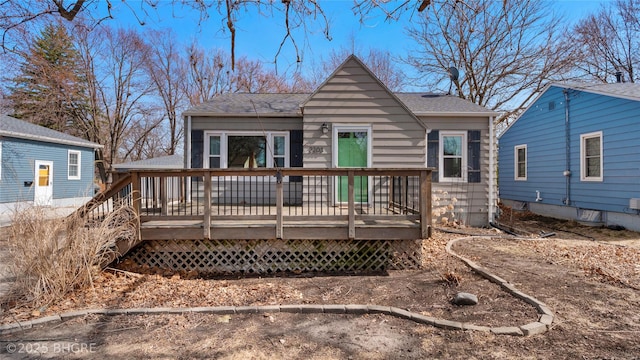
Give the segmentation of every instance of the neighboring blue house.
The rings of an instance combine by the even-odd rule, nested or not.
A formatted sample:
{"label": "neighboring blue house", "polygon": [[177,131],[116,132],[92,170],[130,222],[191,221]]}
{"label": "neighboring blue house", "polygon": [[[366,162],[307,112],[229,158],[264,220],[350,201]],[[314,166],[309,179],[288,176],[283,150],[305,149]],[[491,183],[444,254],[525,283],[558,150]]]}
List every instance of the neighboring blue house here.
{"label": "neighboring blue house", "polygon": [[541,94],[507,129],[499,138],[499,197],[505,205],[557,218],[568,219],[599,225],[617,225],[640,232],[640,84],[628,83],[598,84],[575,84],[551,83]]}
{"label": "neighboring blue house", "polygon": [[79,206],[94,196],[94,153],[101,145],[76,137],[0,114],[0,214],[9,213],[18,209],[22,205],[35,205],[59,207],[64,206]]}

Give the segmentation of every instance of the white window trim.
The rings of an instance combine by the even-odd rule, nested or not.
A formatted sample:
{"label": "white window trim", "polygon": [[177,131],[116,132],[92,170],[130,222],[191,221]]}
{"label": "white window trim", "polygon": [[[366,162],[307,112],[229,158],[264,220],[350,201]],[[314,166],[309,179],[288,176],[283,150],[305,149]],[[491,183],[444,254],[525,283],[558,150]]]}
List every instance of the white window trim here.
{"label": "white window trim", "polygon": [[287,168],[290,166],[290,137],[288,132],[266,132],[268,133],[260,132],[234,131],[204,131],[203,162],[203,167],[208,169],[210,165],[210,156],[209,152],[210,148],[210,136],[220,136],[220,169],[228,169],[228,136],[265,136],[267,141],[266,168],[274,168],[274,161],[273,157],[274,151],[274,136],[284,136],[285,140],[285,152],[284,157],[285,163],[284,167]]}
{"label": "white window trim", "polygon": [[[603,161],[604,157],[603,148],[603,134],[602,130],[597,132],[587,133],[580,135],[580,180],[583,181],[602,182],[604,173]],[[587,175],[586,152],[585,145],[586,140],[591,138],[600,137],[600,177],[588,176]]]}
{"label": "white window trim", "polygon": [[[68,180],[80,180],[81,178],[81,151],[75,150],[68,150],[67,163],[67,176]],[[71,166],[71,164],[70,160],[71,154],[77,154],[77,174],[78,175],[74,176],[69,175]]]}
{"label": "white window trim", "polygon": [[[467,131],[440,131],[439,136],[439,145],[438,154],[439,158],[438,165],[439,181],[444,183],[449,182],[467,182],[468,178],[468,164],[467,160],[468,154],[467,148],[468,146]],[[444,143],[443,138],[446,136],[462,136],[462,177],[444,177]]]}
{"label": "white window trim", "polygon": [[[514,147],[514,180],[519,181],[526,181],[528,176],[528,151],[526,143],[521,145],[518,145]],[[525,155],[524,163],[525,165],[525,176],[523,177],[518,176],[519,165],[518,162],[519,161],[518,156],[518,151],[522,149],[524,149]]]}

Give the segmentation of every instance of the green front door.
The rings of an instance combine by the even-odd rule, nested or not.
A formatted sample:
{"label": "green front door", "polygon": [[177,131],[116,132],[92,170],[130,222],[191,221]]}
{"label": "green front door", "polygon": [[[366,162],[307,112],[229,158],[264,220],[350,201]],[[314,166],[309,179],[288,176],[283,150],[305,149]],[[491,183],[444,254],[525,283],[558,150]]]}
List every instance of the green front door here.
{"label": "green front door", "polygon": [[[356,131],[348,130],[337,130],[337,137],[338,150],[337,161],[337,167],[365,168],[368,167],[368,132],[365,130]],[[354,194],[356,203],[368,203],[368,178],[359,176],[354,178]],[[348,202],[348,177],[342,176],[338,179],[337,200],[340,204]]]}

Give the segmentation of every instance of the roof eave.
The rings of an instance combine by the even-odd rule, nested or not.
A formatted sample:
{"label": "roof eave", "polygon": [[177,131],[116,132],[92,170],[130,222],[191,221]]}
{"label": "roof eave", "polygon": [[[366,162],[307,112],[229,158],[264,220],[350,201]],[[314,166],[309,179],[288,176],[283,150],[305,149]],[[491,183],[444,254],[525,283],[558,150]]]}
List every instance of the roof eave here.
{"label": "roof eave", "polygon": [[259,117],[302,117],[302,113],[257,113],[252,112],[248,113],[222,113],[218,112],[196,111],[189,112],[184,112],[182,116],[184,117],[188,116],[195,117],[209,117],[213,116],[226,117],[256,117],[256,115]]}
{"label": "roof eave", "polygon": [[96,143],[87,143],[70,140],[62,139],[57,139],[48,137],[33,135],[0,130],[0,136],[4,137],[17,138],[22,139],[39,141],[58,144],[69,145],[87,148],[98,149],[104,148],[104,146]]}
{"label": "roof eave", "polygon": [[595,94],[599,95],[606,96],[623,99],[634,101],[640,101],[640,98],[628,95],[608,92],[597,89],[589,88],[588,85],[582,86],[577,86],[574,84],[565,84],[558,82],[553,82],[547,85],[550,86],[554,86],[566,89],[572,89],[576,90]]}
{"label": "roof eave", "polygon": [[413,112],[417,116],[429,116],[434,117],[432,116],[445,117],[489,117],[493,116],[494,117],[499,115],[500,113],[488,111],[490,112]]}

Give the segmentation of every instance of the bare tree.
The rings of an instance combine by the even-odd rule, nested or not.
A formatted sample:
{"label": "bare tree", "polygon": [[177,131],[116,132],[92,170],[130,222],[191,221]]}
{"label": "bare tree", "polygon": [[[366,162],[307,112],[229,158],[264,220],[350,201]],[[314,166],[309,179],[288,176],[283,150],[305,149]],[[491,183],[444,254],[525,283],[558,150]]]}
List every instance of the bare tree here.
{"label": "bare tree", "polygon": [[392,91],[400,91],[405,84],[405,76],[402,70],[396,65],[399,62],[394,60],[388,50],[372,49],[367,50],[357,49],[355,47],[350,50],[344,48],[332,51],[327,58],[321,58],[322,65],[316,67],[312,74],[314,87],[316,87],[325,79],[351,54],[356,54],[379,79]]}
{"label": "bare tree", "polygon": [[[192,1],[172,0],[172,5],[180,4],[182,8],[190,8],[198,13],[201,21],[208,19],[211,12],[217,12],[221,18],[221,25],[220,29],[229,33],[230,37],[231,69],[235,68],[235,56],[236,24],[239,18],[246,14],[251,13],[273,18],[281,18],[285,27],[281,42],[275,56],[277,58],[286,43],[290,43],[296,49],[297,62],[301,62],[300,47],[293,33],[298,29],[304,34],[310,24],[319,21],[325,35],[329,38],[329,22],[321,6],[314,0],[301,1],[283,0],[226,0],[208,1],[200,0]],[[0,15],[0,28],[2,32],[1,47],[6,48],[8,34],[13,31],[19,31],[28,23],[43,18],[60,17],[69,21],[74,21],[81,13],[90,22],[90,26],[94,27],[103,21],[114,17],[111,1],[91,0],[46,0],[34,1],[12,0],[2,0],[3,11]],[[157,7],[159,3],[155,0],[143,0],[134,7],[128,5],[135,2],[122,0],[141,25],[145,25],[146,12]],[[103,17],[95,16],[100,8],[108,14]]]}
{"label": "bare tree", "polygon": [[160,156],[167,155],[166,149],[167,145],[165,138],[168,129],[159,126],[162,122],[163,118],[152,114],[148,114],[147,116],[135,118],[133,122],[125,131],[119,151],[122,157],[130,161],[136,161]]}
{"label": "bare tree", "polygon": [[145,119],[154,114],[154,110],[147,100],[153,90],[152,82],[146,77],[145,63],[148,58],[149,47],[142,39],[139,34],[131,30],[104,28],[101,37],[103,41],[103,46],[101,50],[101,62],[104,66],[100,73],[104,78],[98,78],[99,87],[99,95],[105,117],[108,122],[107,150],[106,161],[109,166],[116,161],[128,160],[127,154],[120,151],[130,128],[144,124],[147,129],[159,126],[160,120],[150,125]]}
{"label": "bare tree", "polygon": [[181,81],[185,78],[186,72],[186,63],[181,55],[178,51],[178,46],[174,35],[170,30],[164,31],[155,31],[150,33],[150,41],[153,45],[149,50],[148,54],[149,58],[146,63],[149,75],[155,86],[155,90],[163,105],[164,113],[168,128],[168,144],[162,144],[166,154],[173,155],[180,141],[182,134],[181,122],[179,118],[178,110],[181,106],[185,106],[186,95],[180,88]]}
{"label": "bare tree", "polygon": [[261,62],[249,60],[248,58],[242,56],[237,62],[235,70],[232,74],[232,82],[231,86],[233,92],[257,93],[301,93],[311,91],[310,83],[304,80],[302,76],[297,72],[293,74],[291,81],[288,81],[286,74],[279,74],[272,70],[267,70]]}
{"label": "bare tree", "polygon": [[[296,62],[302,62],[301,53],[300,36],[304,37],[315,27],[319,27],[327,39],[331,40],[329,20],[320,2],[316,0],[216,0],[212,1],[198,0],[189,1],[181,0],[172,0],[170,4],[181,11],[194,10],[198,14],[201,22],[209,18],[213,12],[220,16],[220,26],[216,31],[222,30],[229,33],[230,41],[231,69],[235,68],[236,23],[244,16],[255,14],[282,21],[284,28],[281,41],[274,57],[275,62],[286,44],[291,44],[295,50]],[[1,47],[6,48],[8,33],[15,31],[19,31],[30,22],[44,18],[57,17],[72,21],[82,15],[87,19],[92,27],[116,16],[113,12],[113,0],[47,0],[31,1],[17,0],[2,0],[3,11],[0,15],[0,28],[2,32]],[[369,16],[383,14],[388,21],[395,21],[407,12],[414,14],[425,11],[432,4],[432,0],[409,0],[395,1],[373,0],[353,0],[353,12],[364,22]],[[144,26],[147,13],[158,6],[158,0],[142,0],[137,3],[133,0],[122,0],[122,2],[136,18],[140,24]],[[466,2],[461,0],[446,0],[453,4]],[[107,15],[100,16],[101,11]]]}
{"label": "bare tree", "polygon": [[221,49],[206,51],[196,44],[192,44],[187,51],[188,63],[188,68],[187,73],[182,84],[182,90],[186,93],[191,105],[195,105],[210,100],[216,95],[231,91],[230,86],[231,69],[228,65],[226,55]]}
{"label": "bare tree", "polygon": [[233,92],[256,93],[279,92],[306,92],[311,91],[311,84],[299,73],[292,74],[290,82],[286,80],[286,74],[278,74],[274,71],[265,69],[263,63],[243,57],[238,59],[235,69],[232,69],[230,56],[222,50],[218,49],[206,51],[196,44],[192,44],[187,53],[188,70],[181,89],[186,93],[192,106],[212,99],[218,94]]}
{"label": "bare tree", "polygon": [[[500,2],[488,0],[467,0],[463,2],[445,1],[434,3],[419,21],[418,26],[408,28],[410,36],[414,38],[418,47],[406,60],[420,72],[422,81],[430,88],[446,89],[453,85],[458,96],[502,113],[500,121],[521,110],[544,86],[548,81],[560,79],[573,62],[568,45],[556,41],[564,30],[558,17],[552,15],[547,5],[542,2],[533,0],[515,0]],[[458,68],[463,74],[452,83],[447,70],[452,66]]]}
{"label": "bare tree", "polygon": [[625,82],[635,82],[638,78],[635,71],[640,61],[637,51],[640,46],[640,0],[617,0],[614,5],[601,8],[597,13],[589,16],[578,23],[570,37],[570,43],[575,44],[577,53],[576,65],[587,77],[602,82],[610,82],[617,72],[620,72]]}

